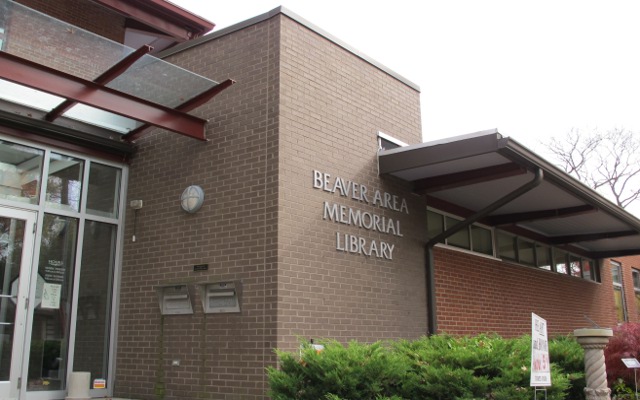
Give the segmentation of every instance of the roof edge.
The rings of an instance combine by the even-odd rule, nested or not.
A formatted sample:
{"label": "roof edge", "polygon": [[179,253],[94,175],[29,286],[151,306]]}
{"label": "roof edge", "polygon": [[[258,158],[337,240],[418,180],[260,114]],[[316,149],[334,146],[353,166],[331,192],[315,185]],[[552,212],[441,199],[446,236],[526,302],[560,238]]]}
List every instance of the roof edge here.
{"label": "roof edge", "polygon": [[505,137],[500,152],[507,153],[519,158],[526,163],[542,168],[546,174],[546,179],[552,179],[565,188],[581,198],[587,203],[602,209],[624,221],[635,229],[640,233],[640,219],[625,209],[613,203],[598,192],[567,173],[554,164],[538,155],[512,138]]}
{"label": "roof edge", "polygon": [[351,46],[314,24],[283,6],[280,6],[272,10],[257,16],[230,26],[215,32],[215,31],[199,38],[184,42],[162,52],[157,55],[158,58],[164,58],[203,44],[267,20],[272,18],[280,14],[284,15],[330,41],[359,58],[382,71],[388,75],[417,91],[420,92],[420,87],[416,84]]}

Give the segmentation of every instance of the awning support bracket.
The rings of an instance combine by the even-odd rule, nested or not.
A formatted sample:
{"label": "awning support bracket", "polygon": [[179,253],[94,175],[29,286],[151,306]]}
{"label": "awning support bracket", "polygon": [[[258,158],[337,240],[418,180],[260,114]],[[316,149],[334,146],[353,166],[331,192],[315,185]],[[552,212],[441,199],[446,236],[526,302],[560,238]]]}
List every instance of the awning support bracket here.
{"label": "awning support bracket", "polygon": [[461,221],[428,241],[425,246],[426,256],[426,269],[428,312],[428,334],[432,335],[437,333],[437,313],[436,300],[435,277],[433,248],[436,244],[485,217],[494,211],[507,204],[538,186],[543,181],[544,175],[542,169],[538,168],[535,172],[534,178],[529,182],[499,199],[466,219]]}

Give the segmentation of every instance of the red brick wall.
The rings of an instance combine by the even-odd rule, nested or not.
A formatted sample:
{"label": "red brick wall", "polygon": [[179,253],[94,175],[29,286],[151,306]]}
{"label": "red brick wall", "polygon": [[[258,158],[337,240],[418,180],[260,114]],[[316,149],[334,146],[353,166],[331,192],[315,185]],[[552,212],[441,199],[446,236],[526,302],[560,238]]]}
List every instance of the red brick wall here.
{"label": "red brick wall", "polygon": [[[143,199],[144,207],[138,212],[136,242],[129,240],[133,234],[133,211],[128,209],[121,292],[116,383],[115,391],[118,398],[155,399],[156,388],[163,385],[166,400],[205,398],[224,399],[264,399],[266,388],[265,366],[275,365],[276,329],[276,266],[278,158],[278,94],[279,22],[277,18],[220,38],[171,57],[168,61],[218,81],[231,77],[238,82],[192,113],[212,120],[207,126],[208,143],[161,131],[154,131],[137,141],[138,152],[131,162],[128,200]],[[186,316],[166,316],[162,322],[155,290],[157,286],[184,283],[194,284],[237,280],[242,283],[241,313],[203,315],[200,294],[195,292],[195,314]],[[179,200],[182,191],[191,184],[201,185],[205,193],[205,203],[197,213],[190,215],[180,209]],[[209,264],[209,271],[193,272],[194,264]],[[171,360],[180,360],[180,366],[171,366]]]}
{"label": "red brick wall", "polygon": [[615,309],[610,271],[606,265],[601,269],[602,283],[596,283],[530,267],[526,267],[475,256],[463,252],[436,247],[434,254],[439,331],[457,335],[475,334],[481,332],[494,332],[509,337],[531,332],[531,312],[535,313],[548,321],[549,335],[570,334],[575,329],[593,326],[584,315],[603,327],[611,327],[616,324]]}
{"label": "red brick wall", "polygon": [[114,12],[91,1],[83,0],[16,0],[16,2],[53,17],[115,41],[120,43],[124,42],[125,22],[125,17]]}

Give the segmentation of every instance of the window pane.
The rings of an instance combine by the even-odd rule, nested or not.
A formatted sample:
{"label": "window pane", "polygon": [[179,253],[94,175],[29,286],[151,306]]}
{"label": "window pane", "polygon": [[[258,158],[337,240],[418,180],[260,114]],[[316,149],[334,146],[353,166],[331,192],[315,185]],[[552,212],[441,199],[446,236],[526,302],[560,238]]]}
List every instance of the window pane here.
{"label": "window pane", "polygon": [[569,266],[571,275],[577,277],[581,277],[582,275],[582,271],[580,258],[572,255],[569,255]]}
{"label": "window pane", "polygon": [[593,260],[585,259],[582,260],[583,272],[583,278],[588,280],[592,280],[594,281],[596,280],[595,273],[595,265]]}
{"label": "window pane", "polygon": [[515,261],[516,259],[516,237],[501,231],[497,231],[498,249],[498,256],[502,258]]}
{"label": "window pane", "polygon": [[431,211],[427,211],[427,217],[428,237],[433,238],[444,231],[444,216],[435,212]]}
{"label": "window pane", "polygon": [[44,151],[0,140],[0,197],[11,200],[34,204],[38,204]]}
{"label": "window pane", "polygon": [[49,174],[47,182],[46,200],[48,205],[75,211],[79,211],[81,193],[82,189],[83,161],[70,157],[52,153],[49,168]]}
{"label": "window pane", "polygon": [[[454,246],[459,247],[466,249],[470,249],[470,242],[469,229],[465,228],[452,235],[446,239],[447,244]],[[449,229],[460,221],[450,217],[446,217],[446,229]]]}
{"label": "window pane", "polygon": [[106,217],[117,218],[121,169],[94,163],[90,165],[89,178],[89,183],[86,209],[87,213]]}
{"label": "window pane", "polygon": [[29,350],[29,361],[27,390],[32,391],[65,390],[67,371],[67,354],[69,337],[70,317],[77,237],[78,220],[45,213],[44,219],[37,278],[37,291],[32,333],[31,346]]}
{"label": "window pane", "polygon": [[551,251],[550,247],[540,244],[536,244],[536,248],[537,266],[543,269],[547,270],[551,270]]}
{"label": "window pane", "polygon": [[614,287],[614,296],[616,311],[617,321],[620,322],[624,322],[626,321],[625,314],[623,298],[622,291],[620,287]]}
{"label": "window pane", "polygon": [[9,381],[12,361],[11,353],[14,334],[17,296],[23,252],[23,243],[25,235],[25,224],[23,220],[1,217],[0,222],[0,292],[3,296],[0,300],[0,381]]}
{"label": "window pane", "polygon": [[632,269],[633,283],[634,287],[636,290],[640,290],[640,271],[634,269],[633,271]]}
{"label": "window pane", "polygon": [[493,248],[491,230],[476,226],[472,226],[471,229],[473,248],[472,250],[480,253],[489,255],[493,255]]}
{"label": "window pane", "polygon": [[620,265],[612,262],[611,265],[612,281],[614,284],[621,285],[622,283],[622,279],[620,273]]}
{"label": "window pane", "polygon": [[561,273],[567,274],[568,272],[567,261],[567,253],[564,251],[558,249],[554,249],[553,253],[554,259],[555,271]]}
{"label": "window pane", "polygon": [[92,379],[107,379],[110,330],[111,298],[115,258],[117,226],[113,225],[91,221],[87,221],[84,234],[81,270],[78,299],[78,305],[75,348],[74,357],[74,370],[90,371]]}
{"label": "window pane", "polygon": [[534,251],[535,251],[534,243],[521,238],[518,241],[518,250],[519,262],[530,265],[535,265]]}

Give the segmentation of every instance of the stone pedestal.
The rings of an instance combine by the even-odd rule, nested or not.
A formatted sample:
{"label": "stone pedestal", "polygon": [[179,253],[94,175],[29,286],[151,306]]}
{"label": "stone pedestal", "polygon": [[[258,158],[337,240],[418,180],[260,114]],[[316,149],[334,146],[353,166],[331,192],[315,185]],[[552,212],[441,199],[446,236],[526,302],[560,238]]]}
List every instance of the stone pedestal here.
{"label": "stone pedestal", "polygon": [[611,400],[610,394],[611,392],[607,385],[607,379],[605,363],[604,350],[609,341],[609,339],[613,334],[611,329],[578,329],[574,331],[574,335],[577,339],[578,343],[583,347],[584,351],[585,368],[586,388],[584,389],[586,400]]}

